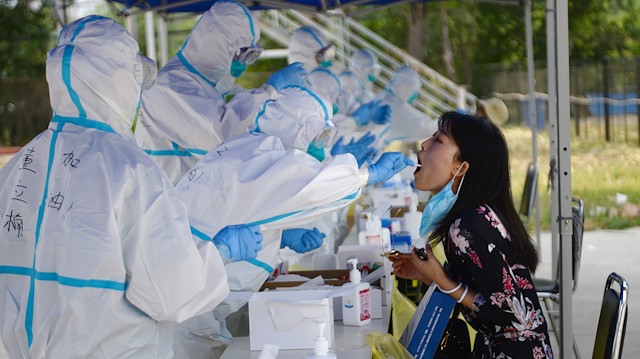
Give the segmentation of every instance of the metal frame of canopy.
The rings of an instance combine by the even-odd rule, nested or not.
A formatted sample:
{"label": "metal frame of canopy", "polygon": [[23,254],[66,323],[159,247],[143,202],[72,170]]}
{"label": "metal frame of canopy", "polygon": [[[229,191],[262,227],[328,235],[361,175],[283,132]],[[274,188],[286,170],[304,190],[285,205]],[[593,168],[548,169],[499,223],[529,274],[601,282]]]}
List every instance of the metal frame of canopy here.
{"label": "metal frame of canopy", "polygon": [[[568,0],[546,0],[547,63],[549,90],[548,116],[549,120],[550,160],[552,255],[557,258],[560,272],[560,328],[561,332],[560,357],[568,358],[573,353],[572,302],[571,255],[572,257],[571,238],[573,225],[571,214],[572,197],[571,188],[571,168],[569,79]],[[401,3],[415,2],[416,0],[301,0],[294,1],[281,0],[238,0],[253,10],[259,10],[271,8],[287,8],[310,12],[321,12],[340,8],[371,5],[371,8],[357,10],[346,15],[356,15]],[[145,12],[150,15],[154,12],[204,12],[215,2],[210,0],[107,0],[113,7],[115,1],[125,5],[118,13],[125,16]],[[533,53],[531,19],[531,0],[480,0],[480,1],[523,6],[525,19],[529,104],[530,117],[531,121],[533,158],[537,163],[537,135],[535,107],[535,87],[533,71]],[[56,0],[56,11],[64,11],[63,0]],[[539,234],[539,209],[536,204],[536,229]],[[57,19],[67,19],[57,13]],[[153,17],[145,17],[147,23]],[[147,32],[153,32],[152,26]]]}

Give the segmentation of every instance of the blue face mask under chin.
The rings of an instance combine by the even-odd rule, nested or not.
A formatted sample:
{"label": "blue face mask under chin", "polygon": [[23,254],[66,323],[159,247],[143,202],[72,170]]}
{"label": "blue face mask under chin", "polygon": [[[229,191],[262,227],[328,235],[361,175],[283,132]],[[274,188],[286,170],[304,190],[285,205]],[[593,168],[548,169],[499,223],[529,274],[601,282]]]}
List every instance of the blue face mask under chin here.
{"label": "blue face mask under chin", "polygon": [[241,63],[235,60],[233,60],[231,65],[230,72],[231,76],[235,78],[237,78],[243,74],[247,67],[247,63]]}
{"label": "blue face mask under chin", "polygon": [[325,159],[325,154],[324,147],[317,147],[315,141],[308,146],[307,153],[321,162]]}
{"label": "blue face mask under chin", "polygon": [[422,237],[429,234],[451,209],[457,200],[464,178],[464,174],[456,193],[453,193],[452,186],[455,178],[462,167],[462,164],[451,181],[450,181],[437,193],[429,199],[423,211],[423,215],[421,220],[420,235]]}
{"label": "blue face mask under chin", "polygon": [[339,106],[337,104],[333,104],[332,106],[333,112],[334,115],[338,113],[339,111]]}
{"label": "blue face mask under chin", "polygon": [[376,78],[376,75],[374,74],[368,74],[368,79],[370,82],[374,82]]}
{"label": "blue face mask under chin", "polygon": [[328,68],[332,66],[332,61],[330,60],[328,61],[324,61],[320,62],[319,66],[321,67]]}

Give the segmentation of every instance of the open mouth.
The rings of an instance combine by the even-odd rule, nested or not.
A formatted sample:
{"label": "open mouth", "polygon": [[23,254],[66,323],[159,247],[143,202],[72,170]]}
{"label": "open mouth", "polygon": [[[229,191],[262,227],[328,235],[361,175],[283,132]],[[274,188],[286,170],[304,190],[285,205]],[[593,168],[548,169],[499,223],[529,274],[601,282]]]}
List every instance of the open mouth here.
{"label": "open mouth", "polygon": [[418,163],[416,165],[416,169],[414,170],[414,174],[420,171],[420,170],[422,166],[419,159],[418,158]]}

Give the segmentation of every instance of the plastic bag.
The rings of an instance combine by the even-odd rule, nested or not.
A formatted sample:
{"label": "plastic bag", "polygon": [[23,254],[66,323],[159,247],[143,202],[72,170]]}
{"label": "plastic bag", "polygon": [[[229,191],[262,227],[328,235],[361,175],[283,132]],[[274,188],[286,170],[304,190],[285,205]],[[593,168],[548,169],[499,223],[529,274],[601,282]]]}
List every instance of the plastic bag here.
{"label": "plastic bag", "polygon": [[366,337],[365,342],[367,346],[371,347],[371,359],[414,359],[414,357],[400,344],[396,338],[390,334],[384,334],[377,332],[371,332]]}
{"label": "plastic bag", "polygon": [[392,324],[392,335],[398,340],[399,340],[415,312],[417,307],[413,301],[412,301],[395,287],[392,294],[391,320]]}

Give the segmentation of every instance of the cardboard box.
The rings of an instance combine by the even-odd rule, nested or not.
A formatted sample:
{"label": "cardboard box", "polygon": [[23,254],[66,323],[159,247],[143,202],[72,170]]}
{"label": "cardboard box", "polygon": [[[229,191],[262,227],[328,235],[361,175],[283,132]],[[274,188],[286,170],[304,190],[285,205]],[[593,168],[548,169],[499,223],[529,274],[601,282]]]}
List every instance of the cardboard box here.
{"label": "cardboard box", "polygon": [[318,334],[317,321],[322,321],[326,323],[324,334],[328,341],[330,348],[333,344],[334,338],[334,319],[332,290],[304,290],[302,291],[278,291],[258,292],[252,295],[249,301],[249,310],[250,350],[261,350],[265,344],[272,344],[277,345],[282,349],[313,349],[314,341]]}

